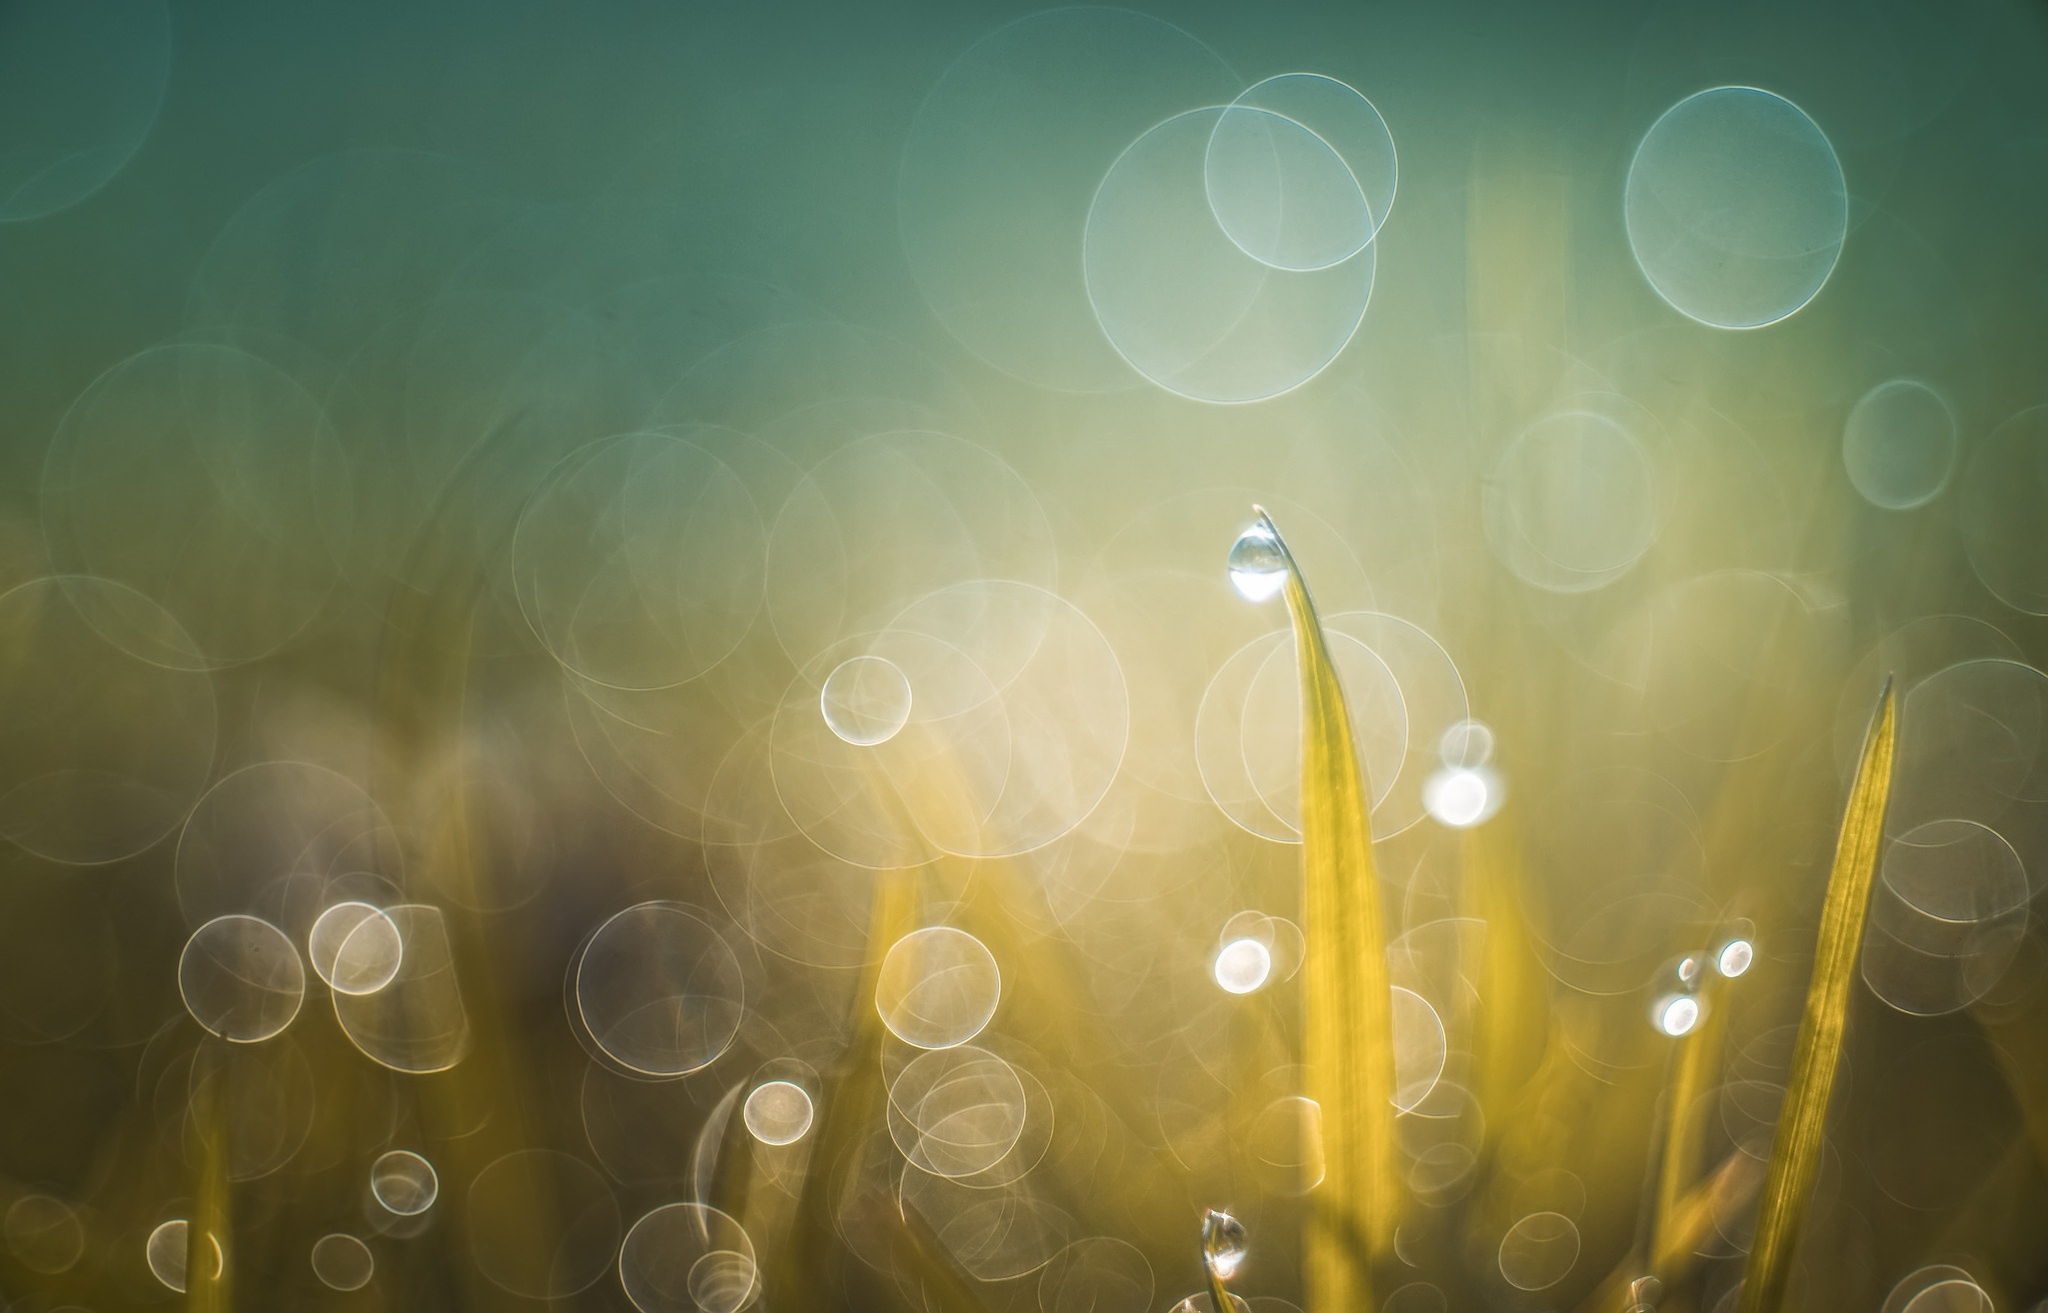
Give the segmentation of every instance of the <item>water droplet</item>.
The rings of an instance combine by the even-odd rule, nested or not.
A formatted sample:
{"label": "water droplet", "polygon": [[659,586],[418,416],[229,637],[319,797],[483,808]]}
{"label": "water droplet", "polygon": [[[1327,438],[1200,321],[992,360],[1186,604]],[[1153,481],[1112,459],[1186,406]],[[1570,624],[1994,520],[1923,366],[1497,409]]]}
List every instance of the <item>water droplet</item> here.
{"label": "water droplet", "polygon": [[1247,994],[1260,988],[1269,979],[1272,963],[1271,955],[1266,945],[1254,938],[1239,938],[1225,945],[1217,954],[1213,969],[1217,984],[1226,991],[1235,994]]}
{"label": "water droplet", "polygon": [[1503,795],[1497,776],[1487,769],[1452,766],[1439,770],[1424,784],[1423,797],[1425,810],[1442,825],[1457,829],[1470,828],[1490,818],[1499,808]]}
{"label": "water droplet", "polygon": [[1702,1014],[1699,1000],[1687,995],[1668,995],[1659,999],[1653,1010],[1653,1020],[1659,1030],[1665,1034],[1674,1037],[1683,1036],[1694,1029]]}
{"label": "water droplet", "polygon": [[1720,974],[1727,978],[1739,977],[1749,969],[1754,959],[1753,945],[1746,939],[1737,939],[1729,942],[1719,952],[1716,962]]}
{"label": "water droplet", "polygon": [[1211,1209],[1204,1216],[1201,1234],[1202,1257],[1207,1270],[1219,1280],[1227,1280],[1235,1274],[1248,1254],[1248,1240],[1244,1225],[1228,1213]]}
{"label": "water droplet", "polygon": [[820,696],[820,707],[826,723],[836,736],[854,746],[874,746],[891,740],[909,720],[913,695],[908,679],[899,667],[885,658],[865,655],[851,658],[838,665],[825,680]]}
{"label": "water droplet", "polygon": [[1245,530],[1232,546],[1228,559],[1230,578],[1237,591],[1247,599],[1255,602],[1267,600],[1277,594],[1285,586],[1288,566],[1287,557],[1276,534],[1267,524],[1258,523]]}

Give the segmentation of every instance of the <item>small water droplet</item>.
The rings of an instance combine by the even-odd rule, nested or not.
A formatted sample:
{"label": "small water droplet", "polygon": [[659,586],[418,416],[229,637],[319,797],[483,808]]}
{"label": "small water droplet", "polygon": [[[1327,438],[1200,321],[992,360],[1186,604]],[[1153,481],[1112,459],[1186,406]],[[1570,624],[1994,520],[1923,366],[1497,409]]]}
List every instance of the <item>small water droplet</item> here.
{"label": "small water droplet", "polygon": [[1214,976],[1221,989],[1234,994],[1245,994],[1256,990],[1266,982],[1271,972],[1272,961],[1269,949],[1257,939],[1239,938],[1227,944],[1218,952],[1213,967]]}
{"label": "small water droplet", "polygon": [[1721,975],[1727,978],[1735,978],[1745,973],[1754,961],[1754,946],[1746,939],[1735,939],[1726,944],[1721,950],[1717,958],[1717,967]]}
{"label": "small water droplet", "polygon": [[1701,1008],[1698,1000],[1688,995],[1669,995],[1659,999],[1653,1010],[1653,1019],[1658,1029],[1665,1034],[1674,1037],[1683,1036],[1694,1029],[1701,1017]]}
{"label": "small water droplet", "polygon": [[1440,824],[1456,829],[1470,828],[1487,820],[1499,809],[1503,794],[1498,776],[1487,767],[1469,768],[1451,766],[1437,771],[1424,783],[1423,796],[1425,810]]}
{"label": "small water droplet", "polygon": [[1228,558],[1229,574],[1234,587],[1247,599],[1255,602],[1267,600],[1281,591],[1287,579],[1287,558],[1274,531],[1264,523],[1257,523],[1244,531],[1232,546]]}
{"label": "small water droplet", "polygon": [[1248,1238],[1243,1224],[1227,1213],[1212,1209],[1207,1212],[1202,1223],[1201,1242],[1203,1260],[1208,1272],[1220,1280],[1227,1280],[1235,1274],[1248,1253]]}

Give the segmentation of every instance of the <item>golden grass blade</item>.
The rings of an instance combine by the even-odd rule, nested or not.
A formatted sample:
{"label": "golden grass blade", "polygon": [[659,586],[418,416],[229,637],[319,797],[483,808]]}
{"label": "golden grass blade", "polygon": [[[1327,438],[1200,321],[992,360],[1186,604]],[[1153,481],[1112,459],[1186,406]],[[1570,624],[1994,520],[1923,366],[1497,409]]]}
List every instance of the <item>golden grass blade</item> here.
{"label": "golden grass blade", "polygon": [[1689,1220],[1684,1201],[1695,1180],[1708,1103],[1704,1097],[1720,1076],[1720,1058],[1728,1011],[1725,1006],[1709,1006],[1701,1023],[1691,1033],[1677,1039],[1676,1072],[1667,1092],[1664,1141],[1657,1168],[1657,1185],[1651,1231],[1650,1258],[1653,1272],[1669,1285],[1681,1275],[1671,1266],[1684,1263],[1691,1251],[1692,1241],[1686,1238]]}
{"label": "golden grass blade", "polygon": [[1846,807],[1822,911],[1812,977],[1783,1110],[1777,1125],[1740,1304],[1741,1313],[1778,1313],[1790,1270],[1792,1257],[1820,1161],[1828,1107],[1839,1067],[1867,910],[1878,859],[1891,778],[1896,732],[1896,698],[1888,680],[1866,738]]}
{"label": "golden grass blade", "polygon": [[[195,1313],[226,1313],[230,1306],[233,1253],[230,1207],[231,1202],[226,1157],[227,1125],[232,1112],[227,1106],[227,1077],[218,1074],[215,1079],[198,1082],[193,1096],[195,1116],[208,1132],[200,1138],[204,1146],[187,1231],[185,1307]],[[199,1060],[207,1060],[203,1050]]]}
{"label": "golden grass blade", "polygon": [[820,1308],[833,1306],[824,1261],[838,1243],[834,1220],[838,1199],[836,1188],[858,1178],[870,1134],[882,1121],[886,1096],[880,1065],[882,1025],[874,1005],[875,987],[884,951],[909,928],[914,908],[915,873],[889,870],[877,874],[868,930],[870,950],[852,1001],[851,1038],[836,1074],[822,1091],[819,1118],[791,1229],[781,1242],[781,1253],[762,1265],[771,1307]]}
{"label": "golden grass blade", "polygon": [[1372,1309],[1371,1274],[1375,1261],[1390,1253],[1398,1212],[1394,1127],[1391,999],[1367,800],[1345,700],[1304,580],[1271,520],[1261,508],[1258,515],[1287,557],[1286,597],[1296,641],[1302,700],[1302,824],[1306,927],[1304,1054],[1312,1096],[1321,1108],[1324,1174],[1310,1219],[1304,1275],[1309,1313],[1342,1313]]}

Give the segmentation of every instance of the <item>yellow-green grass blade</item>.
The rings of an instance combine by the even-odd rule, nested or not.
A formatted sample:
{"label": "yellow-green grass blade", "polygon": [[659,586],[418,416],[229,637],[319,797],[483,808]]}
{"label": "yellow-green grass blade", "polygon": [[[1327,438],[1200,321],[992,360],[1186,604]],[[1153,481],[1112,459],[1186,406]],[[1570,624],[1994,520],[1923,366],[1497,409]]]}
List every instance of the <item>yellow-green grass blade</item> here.
{"label": "yellow-green grass blade", "polygon": [[1777,1313],[1783,1299],[1792,1258],[1820,1162],[1828,1108],[1839,1069],[1868,906],[1880,850],[1891,777],[1896,733],[1896,698],[1888,680],[1869,729],[1847,803],[1821,915],[1813,972],[1784,1106],[1777,1125],[1741,1298],[1740,1313]]}
{"label": "yellow-green grass blade", "polygon": [[187,1230],[185,1307],[198,1313],[225,1313],[230,1307],[234,1260],[230,1212],[231,1197],[227,1166],[227,1125],[234,1112],[226,1106],[228,1080],[222,1076],[196,1083],[193,1112],[207,1133],[200,1137],[203,1148]]}
{"label": "yellow-green grass blade", "polygon": [[[1310,1313],[1340,1313],[1372,1309],[1371,1276],[1375,1261],[1390,1253],[1399,1216],[1394,1131],[1391,999],[1367,799],[1344,696],[1301,573],[1289,553],[1286,596],[1296,641],[1302,704],[1302,827],[1306,933],[1304,1054],[1312,1096],[1320,1107],[1325,1177],[1315,1193],[1306,1246],[1305,1281]],[[1259,514],[1285,552],[1285,543],[1262,509]]]}

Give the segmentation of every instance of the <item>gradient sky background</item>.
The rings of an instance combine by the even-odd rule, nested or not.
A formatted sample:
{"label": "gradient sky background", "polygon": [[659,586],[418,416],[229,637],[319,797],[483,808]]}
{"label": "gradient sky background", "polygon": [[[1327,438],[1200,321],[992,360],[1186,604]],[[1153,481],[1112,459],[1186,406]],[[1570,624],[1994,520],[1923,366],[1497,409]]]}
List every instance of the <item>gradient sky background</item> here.
{"label": "gradient sky background", "polygon": [[[1397,1043],[1415,1218],[1391,1310],[1580,1308],[1631,1262],[1674,1044],[1651,1026],[1683,957],[1750,934],[1758,966],[1708,995],[1697,1177],[1730,1183],[1666,1307],[1718,1309],[1742,1271],[1753,1169],[1767,1149],[1848,768],[1887,673],[1903,696],[1900,778],[1835,1137],[1791,1298],[1822,1309],[2023,1309],[2048,1294],[2048,949],[2032,904],[2048,878],[2048,261],[2048,15],[2026,3],[1162,4],[1130,12],[938,4],[93,3],[0,8],[0,1172],[0,1296],[35,1310],[171,1302],[147,1243],[163,1221],[223,1207],[237,1303],[343,1308],[656,1307],[634,1221],[683,1200],[730,1205],[783,1304],[809,1152],[730,1130],[749,1091],[788,1078],[829,1109],[889,945],[916,926],[971,931],[1001,970],[929,984],[941,1018],[993,1008],[957,1171],[919,1172],[917,1112],[870,1118],[812,1298],[854,1307],[1163,1310],[1193,1291],[1199,1210],[1228,1205],[1254,1233],[1241,1294],[1300,1302],[1298,726],[1282,616],[1230,591],[1224,553],[1263,503],[1292,542],[1337,645],[1371,789],[1396,980],[1418,1003]],[[1396,193],[1329,131],[1379,230],[1324,273],[1260,273],[1184,202],[1268,193],[1164,166],[1088,205],[1126,145],[1292,72],[1335,78],[1372,101],[1399,152]],[[390,910],[410,993],[334,994],[307,936],[324,908],[353,898]],[[872,653],[903,671],[909,728],[871,751],[830,726],[839,663]],[[398,1148],[435,1162],[443,1195],[416,1220],[364,1197],[373,1162]],[[207,977],[187,941],[221,915],[262,920],[299,962],[237,940]],[[1215,986],[1217,949],[1247,935],[1267,947],[1274,978],[1242,999]],[[308,1256],[324,1235],[360,1236],[376,1274],[354,1292]],[[1484,769],[1484,823],[1447,824],[1432,780]],[[1691,140],[1651,132],[1694,93],[1732,86]],[[1127,365],[1204,338],[1236,334],[1172,378]],[[640,1003],[673,1023],[641,1046],[595,1019]],[[1491,727],[1491,753],[1459,757],[1443,736],[1469,717]],[[892,1024],[878,1068],[894,1084],[921,1058]],[[1713,298],[1767,308],[1765,327],[1716,326]],[[655,901],[636,937],[592,933]],[[1311,185],[1302,213],[1348,214]]]}

